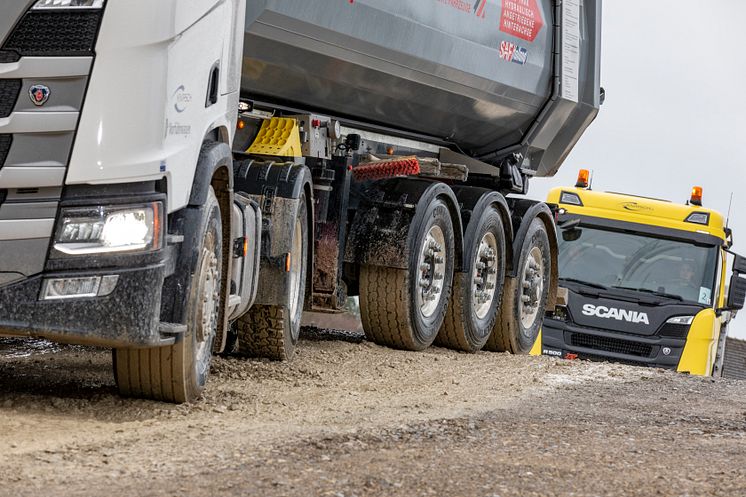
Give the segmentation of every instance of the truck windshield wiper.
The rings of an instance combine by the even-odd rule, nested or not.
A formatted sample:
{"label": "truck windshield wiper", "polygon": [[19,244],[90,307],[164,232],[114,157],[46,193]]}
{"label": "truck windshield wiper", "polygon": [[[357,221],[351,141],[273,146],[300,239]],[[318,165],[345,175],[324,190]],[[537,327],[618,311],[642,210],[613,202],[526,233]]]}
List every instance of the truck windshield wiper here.
{"label": "truck windshield wiper", "polygon": [[675,300],[684,301],[683,297],[678,295],[664,292],[661,292],[645,288],[639,288],[619,286],[612,286],[612,288],[647,293],[666,298]]}
{"label": "truck windshield wiper", "polygon": [[594,288],[605,290],[608,290],[608,287],[604,285],[598,283],[590,282],[584,280],[573,278],[560,277],[559,280],[564,281],[576,283]]}

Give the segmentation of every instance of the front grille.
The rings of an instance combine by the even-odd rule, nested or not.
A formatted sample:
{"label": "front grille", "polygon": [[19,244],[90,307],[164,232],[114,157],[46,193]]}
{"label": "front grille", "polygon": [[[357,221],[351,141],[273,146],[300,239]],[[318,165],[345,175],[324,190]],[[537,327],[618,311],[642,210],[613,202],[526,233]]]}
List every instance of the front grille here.
{"label": "front grille", "polygon": [[0,134],[0,169],[4,165],[11,147],[13,137],[9,134]]}
{"label": "front grille", "polygon": [[665,323],[658,332],[658,335],[664,337],[678,338],[683,339],[687,337],[689,330],[689,325],[675,324]]}
{"label": "front grille", "polygon": [[22,81],[19,79],[0,79],[0,118],[6,118],[11,114],[16,104],[22,85]]}
{"label": "front grille", "polygon": [[570,333],[570,344],[575,347],[581,347],[601,351],[629,355],[640,357],[651,357],[653,348],[652,345],[614,338],[604,337],[579,333]]}
{"label": "front grille", "polygon": [[82,11],[80,12],[30,12],[26,14],[2,47],[4,51],[11,51],[11,55],[4,55],[12,58],[12,51],[22,56],[80,56],[93,55],[94,47],[101,18],[101,11]]}

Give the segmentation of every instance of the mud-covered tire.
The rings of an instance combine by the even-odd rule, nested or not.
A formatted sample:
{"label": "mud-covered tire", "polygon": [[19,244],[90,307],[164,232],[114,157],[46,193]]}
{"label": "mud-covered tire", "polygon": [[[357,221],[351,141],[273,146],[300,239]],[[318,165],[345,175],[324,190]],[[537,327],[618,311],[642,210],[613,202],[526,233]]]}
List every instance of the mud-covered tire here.
{"label": "mud-covered tire", "polygon": [[204,388],[209,374],[213,345],[217,331],[221,290],[222,254],[222,230],[220,208],[214,192],[211,187],[203,210],[200,254],[192,277],[191,288],[187,303],[188,324],[186,333],[174,345],[147,349],[113,349],[113,366],[116,383],[121,395],[177,403],[192,402],[200,396]]}
{"label": "mud-covered tire", "polygon": [[[496,324],[485,346],[486,350],[501,352],[507,351],[516,354],[528,354],[535,342],[542,325],[546,303],[549,291],[551,270],[551,251],[549,239],[544,223],[538,218],[532,221],[521,248],[516,278],[506,277],[503,296]],[[529,297],[530,303],[537,308],[534,316],[522,314],[527,303],[522,301],[522,297]],[[540,274],[529,275],[529,264],[531,260],[538,261],[542,262]],[[541,285],[540,292],[532,285],[530,290],[524,288],[522,284],[531,278],[530,285],[540,281]]]}
{"label": "mud-covered tire", "polygon": [[265,358],[277,361],[292,360],[299,338],[302,313],[305,302],[308,260],[309,234],[309,220],[305,194],[302,193],[296,217],[296,235],[301,237],[299,244],[293,243],[294,248],[291,254],[291,261],[296,261],[300,264],[293,271],[298,273],[297,280],[299,285],[295,300],[295,304],[292,308],[276,305],[255,305],[235,323],[238,341],[236,349],[238,354],[246,357]]}
{"label": "mud-covered tire", "polygon": [[[435,345],[466,352],[476,352],[484,347],[493,330],[498,314],[505,276],[505,233],[501,215],[494,206],[489,206],[481,212],[474,235],[475,241],[470,253],[466,254],[465,272],[455,274],[451,301],[442,326],[435,341]],[[496,253],[486,253],[488,249]],[[476,301],[486,297],[486,301]],[[478,277],[482,283],[475,281]],[[477,266],[484,263],[484,267]]]}
{"label": "mud-covered tire", "polygon": [[[408,269],[400,269],[367,265],[360,267],[360,313],[366,337],[377,344],[399,349],[417,351],[425,349],[432,344],[442,324],[447,308],[453,280],[455,241],[453,224],[448,207],[442,199],[436,198],[429,206],[415,236],[411,237],[409,250],[410,256]],[[425,302],[426,311],[418,303],[418,292],[422,291],[420,266],[423,246],[433,240],[434,233],[440,241],[442,237],[442,262],[431,267],[442,267],[442,279],[435,280],[439,286],[439,299]]]}

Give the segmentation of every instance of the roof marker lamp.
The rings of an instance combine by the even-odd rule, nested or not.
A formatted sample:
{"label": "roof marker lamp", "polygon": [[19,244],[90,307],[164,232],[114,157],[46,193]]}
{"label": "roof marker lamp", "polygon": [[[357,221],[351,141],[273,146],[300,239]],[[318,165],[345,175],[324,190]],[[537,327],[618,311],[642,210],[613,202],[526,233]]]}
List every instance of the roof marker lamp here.
{"label": "roof marker lamp", "polygon": [[691,193],[690,204],[698,206],[702,206],[702,202],[703,190],[701,186],[693,186]]}
{"label": "roof marker lamp", "polygon": [[560,204],[566,204],[578,206],[584,206],[579,196],[575,193],[570,192],[562,191],[560,195]]}
{"label": "roof marker lamp", "polygon": [[588,169],[581,169],[578,174],[577,182],[575,186],[579,188],[589,188],[590,173]]}
{"label": "roof marker lamp", "polygon": [[698,224],[707,226],[709,224],[709,220],[710,216],[709,213],[703,212],[694,212],[689,214],[685,221],[686,222]]}
{"label": "roof marker lamp", "polygon": [[70,256],[130,252],[146,252],[160,249],[162,242],[162,202],[153,202],[142,206],[102,206],[90,208],[69,208],[63,209],[59,223],[54,246],[57,255],[66,255]]}

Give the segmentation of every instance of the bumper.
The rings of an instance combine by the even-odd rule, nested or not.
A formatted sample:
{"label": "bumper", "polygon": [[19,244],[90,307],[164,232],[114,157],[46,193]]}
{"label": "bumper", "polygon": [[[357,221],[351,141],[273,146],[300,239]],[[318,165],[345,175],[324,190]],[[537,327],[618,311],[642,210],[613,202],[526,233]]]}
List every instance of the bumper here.
{"label": "bumper", "polygon": [[[162,346],[173,342],[174,338],[162,335],[160,319],[161,296],[164,280],[172,270],[167,251],[163,251],[157,259],[148,265],[137,266],[133,269],[117,267],[92,270],[62,271],[48,271],[43,274],[0,289],[0,334],[43,337],[59,342],[115,348],[120,347],[132,348]],[[119,277],[114,291],[106,297],[81,298],[65,300],[40,300],[43,278],[98,276],[115,275]]]}
{"label": "bumper", "polygon": [[671,369],[677,369],[687,339],[655,336],[642,336],[577,327],[569,323],[548,318],[544,320],[542,331],[542,354],[566,358],[599,359]]}

